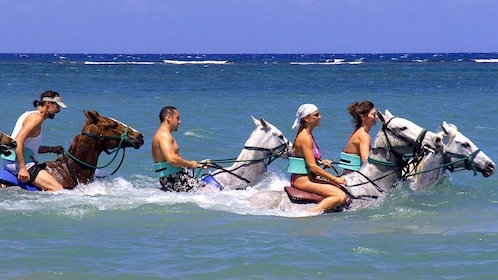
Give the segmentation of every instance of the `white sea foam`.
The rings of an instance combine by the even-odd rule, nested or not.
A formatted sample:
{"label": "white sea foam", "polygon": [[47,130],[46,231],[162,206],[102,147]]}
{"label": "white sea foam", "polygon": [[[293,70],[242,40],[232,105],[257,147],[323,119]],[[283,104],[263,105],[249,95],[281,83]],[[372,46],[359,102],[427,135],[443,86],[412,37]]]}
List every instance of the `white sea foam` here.
{"label": "white sea foam", "polygon": [[192,61],[178,60],[163,60],[164,63],[167,64],[183,65],[188,64],[194,64],[194,65],[198,64],[202,65],[213,64],[219,64],[219,65],[223,64],[227,64],[229,63],[228,61],[208,60],[196,60]]}
{"label": "white sea foam", "polygon": [[498,59],[474,59],[475,62],[480,63],[498,63]]}
{"label": "white sea foam", "polygon": [[0,209],[17,212],[27,212],[44,213],[48,211],[66,216],[81,217],[95,212],[119,210],[130,210],[142,207],[147,204],[160,206],[190,203],[207,210],[223,211],[245,215],[255,215],[293,217],[301,217],[311,215],[302,208],[282,209],[278,208],[270,209],[262,207],[257,207],[250,204],[249,198],[261,190],[276,190],[283,191],[284,186],[289,185],[289,181],[274,173],[268,172],[259,183],[244,190],[202,191],[190,193],[161,192],[159,183],[157,179],[142,175],[135,176],[129,180],[119,177],[111,179],[100,179],[86,185],[80,185],[72,190],[64,190],[56,193],[40,192],[28,192],[15,187],[3,191],[5,196],[0,205]]}
{"label": "white sea foam", "polygon": [[330,59],[332,60],[328,60],[316,62],[290,62],[291,65],[339,65],[348,64],[352,65],[361,64],[364,62],[362,60],[348,61],[347,61],[344,59]]}
{"label": "white sea foam", "polygon": [[87,65],[152,65],[157,64],[157,62],[143,61],[124,61],[120,62],[110,61],[85,61],[84,64]]}

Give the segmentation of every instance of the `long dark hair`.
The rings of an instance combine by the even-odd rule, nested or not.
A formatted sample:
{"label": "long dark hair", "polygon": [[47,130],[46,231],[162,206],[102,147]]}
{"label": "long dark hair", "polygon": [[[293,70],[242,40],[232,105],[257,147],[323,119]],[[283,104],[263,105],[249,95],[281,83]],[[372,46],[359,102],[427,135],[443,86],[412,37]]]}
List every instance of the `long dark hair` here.
{"label": "long dark hair", "polygon": [[356,101],[352,102],[348,107],[348,111],[349,113],[353,118],[353,123],[355,126],[355,130],[361,127],[362,123],[361,115],[366,115],[375,107],[373,103],[370,101],[366,100],[360,103]]}

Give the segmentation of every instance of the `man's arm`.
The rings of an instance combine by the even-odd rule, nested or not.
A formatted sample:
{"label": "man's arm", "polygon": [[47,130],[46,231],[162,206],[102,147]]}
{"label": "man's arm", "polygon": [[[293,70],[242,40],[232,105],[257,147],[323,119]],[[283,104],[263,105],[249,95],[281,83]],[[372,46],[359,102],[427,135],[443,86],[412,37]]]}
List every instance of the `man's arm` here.
{"label": "man's arm", "polygon": [[42,115],[35,114],[31,114],[26,117],[23,123],[22,127],[18,134],[15,138],[18,144],[15,151],[17,160],[19,165],[19,170],[18,177],[19,181],[23,182],[27,182],[30,178],[30,176],[26,168],[26,163],[24,159],[24,142],[36,128],[40,125],[43,120]]}
{"label": "man's arm", "polygon": [[164,136],[159,142],[160,149],[166,161],[170,164],[179,167],[198,168],[202,167],[195,161],[190,161],[182,158],[178,152],[177,154],[178,147],[176,142],[174,138],[169,135]]}

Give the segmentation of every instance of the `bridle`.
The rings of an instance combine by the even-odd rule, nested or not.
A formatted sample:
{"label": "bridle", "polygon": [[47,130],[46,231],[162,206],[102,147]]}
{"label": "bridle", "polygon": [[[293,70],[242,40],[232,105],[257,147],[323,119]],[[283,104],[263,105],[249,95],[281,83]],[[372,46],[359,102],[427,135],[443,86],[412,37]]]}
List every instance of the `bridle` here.
{"label": "bridle", "polygon": [[[475,177],[478,173],[477,170],[473,162],[478,153],[482,150],[478,149],[467,156],[450,152],[444,152],[445,166],[448,166],[448,170],[449,170],[454,173],[456,166],[455,168],[455,164],[462,162],[464,162],[464,169],[473,171]],[[458,160],[452,161],[451,160],[452,157],[458,158]]]}
{"label": "bridle", "polygon": [[369,163],[377,164],[394,167],[395,166],[400,167],[404,166],[407,162],[403,159],[405,154],[401,154],[395,151],[396,147],[392,145],[391,141],[389,140],[388,133],[397,138],[409,144],[407,146],[412,148],[412,156],[416,157],[424,153],[424,148],[422,144],[428,131],[427,129],[422,129],[415,141],[405,136],[398,133],[389,127],[390,122],[397,117],[393,117],[383,124],[381,130],[386,140],[386,147],[377,147],[373,149],[383,149],[390,153],[395,155],[395,157],[399,159],[396,161],[382,161],[369,157],[368,159]]}
{"label": "bridle", "polygon": [[[415,141],[405,136],[398,133],[389,127],[390,122],[397,117],[393,117],[383,124],[381,130],[386,140],[386,147],[377,147],[373,149],[386,150],[390,154],[394,155],[396,161],[381,160],[375,159],[370,156],[369,155],[368,162],[372,164],[391,167],[398,167],[390,173],[375,179],[369,179],[366,175],[359,171],[355,171],[364,177],[368,181],[348,186],[349,187],[355,187],[370,183],[381,193],[385,191],[379,186],[375,182],[391,175],[392,174],[397,172],[408,164],[404,154],[397,152],[391,142],[388,134],[405,142],[412,148],[413,158],[418,156],[425,151],[424,150],[422,143],[427,133],[427,129],[422,129]],[[352,198],[359,199],[364,199],[379,198],[376,196],[365,195],[357,196],[353,196],[349,194]]]}
{"label": "bridle", "polygon": [[[451,172],[455,172],[457,168],[461,168],[464,170],[471,170],[474,172],[474,176],[478,175],[477,169],[474,163],[474,160],[478,153],[481,152],[481,149],[477,149],[467,156],[465,155],[451,152],[444,150],[443,153],[443,161],[444,163],[432,168],[422,171],[410,173],[407,177],[410,177],[430,172],[437,169],[446,168]],[[419,164],[422,160],[424,155],[417,157],[415,164]],[[460,163],[463,162],[463,167],[455,166]],[[457,159],[452,161],[452,158],[456,158]]]}
{"label": "bridle", "polygon": [[234,176],[248,184],[251,183],[248,179],[233,172],[233,171],[238,169],[244,166],[243,164],[237,168],[233,170],[229,170],[218,164],[221,163],[232,163],[239,162],[254,163],[263,161],[267,165],[271,164],[274,160],[280,157],[284,154],[288,153],[290,143],[288,140],[274,148],[266,148],[254,146],[244,146],[243,149],[248,150],[258,151],[262,151],[266,155],[260,158],[245,160],[230,159],[212,160],[210,161],[209,165],[218,169],[222,171],[211,176],[223,173],[228,173]]}
{"label": "bridle", "polygon": [[[99,141],[103,150],[106,154],[110,155],[114,153],[114,156],[107,164],[100,166],[93,165],[86,163],[70,153],[69,151],[64,150],[64,154],[72,159],[79,164],[92,169],[101,169],[106,167],[110,165],[116,158],[120,149],[123,149],[122,157],[119,164],[116,168],[110,175],[114,175],[119,169],[124,160],[125,154],[126,144],[136,148],[136,144],[128,137],[129,126],[126,126],[124,132],[120,135],[113,135],[109,136],[100,134],[96,134],[82,131],[81,135],[95,139]],[[108,140],[119,140],[118,146],[112,151],[109,150],[107,143]],[[73,180],[78,183],[72,171],[69,167],[67,159],[64,157],[65,162],[68,169]]]}
{"label": "bridle", "polygon": [[282,143],[278,146],[274,148],[265,148],[253,146],[245,146],[242,148],[248,150],[261,151],[268,155],[258,160],[252,160],[254,161],[267,160],[266,165],[267,165],[271,164],[274,160],[282,156],[283,154],[288,153],[289,143],[290,145],[289,141],[284,142],[286,143]]}

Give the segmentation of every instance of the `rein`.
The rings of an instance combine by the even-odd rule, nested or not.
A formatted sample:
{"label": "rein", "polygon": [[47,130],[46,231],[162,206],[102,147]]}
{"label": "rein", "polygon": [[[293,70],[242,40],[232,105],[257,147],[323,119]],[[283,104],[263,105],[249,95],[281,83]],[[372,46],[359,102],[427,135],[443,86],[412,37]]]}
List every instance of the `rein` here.
{"label": "rein", "polygon": [[[116,135],[112,136],[104,136],[101,134],[95,134],[86,132],[82,132],[81,135],[89,137],[95,139],[99,140],[104,152],[109,155],[114,153],[114,157],[106,164],[101,166],[92,165],[84,162],[73,155],[68,151],[64,150],[64,154],[66,155],[78,163],[84,166],[88,167],[92,169],[101,169],[106,167],[113,163],[116,158],[118,154],[120,149],[123,149],[122,157],[119,164],[116,168],[110,175],[114,175],[119,169],[124,160],[125,154],[125,150],[124,144],[129,144],[134,147],[136,146],[127,136],[129,128],[127,125],[125,131],[119,136]],[[109,140],[116,140],[116,138],[120,140],[118,145],[114,151],[109,151],[106,141]],[[71,176],[74,180],[74,176],[72,173]],[[72,172],[68,166],[71,174]],[[66,166],[68,163],[66,160]]]}
{"label": "rein", "polygon": [[[422,129],[415,141],[403,136],[398,134],[388,127],[389,123],[396,117],[392,117],[387,123],[384,123],[381,129],[385,137],[387,143],[387,147],[377,147],[374,149],[381,149],[385,150],[389,153],[393,154],[401,160],[395,161],[381,160],[375,159],[369,156],[368,162],[372,164],[390,167],[400,167],[390,173],[375,179],[371,179],[360,171],[355,171],[364,177],[368,182],[360,183],[353,185],[347,187],[357,187],[370,183],[381,193],[385,191],[375,183],[376,182],[397,172],[402,169],[402,167],[406,165],[407,161],[403,159],[404,155],[396,153],[394,150],[395,146],[393,146],[389,140],[388,132],[393,136],[403,141],[408,143],[410,147],[413,146],[413,157],[420,155],[423,150],[422,146],[422,142],[426,135],[427,131],[426,129]],[[360,197],[351,196],[354,198],[379,198],[375,196],[358,196]]]}
{"label": "rein", "polygon": [[[267,160],[268,161],[264,163],[267,165],[271,164],[275,159],[288,152],[289,142],[285,142],[287,143],[283,143],[277,147],[272,149],[253,146],[244,146],[243,149],[248,150],[260,151],[269,153],[269,156],[264,156],[260,158],[244,160],[231,159],[227,159],[211,160],[207,165],[211,166],[218,169],[223,171],[217,174],[226,172],[249,184],[251,182],[247,179],[233,172],[233,170],[229,170],[218,164],[221,163],[226,163],[247,162],[245,163],[259,162]],[[199,177],[200,170],[199,172],[196,177]],[[242,165],[236,169],[243,167]]]}
{"label": "rein", "polygon": [[[463,170],[473,170],[475,177],[478,173],[473,162],[476,156],[476,155],[482,150],[478,149],[467,156],[450,152],[446,152],[444,155],[445,163],[444,163],[433,168],[418,172],[411,173],[405,176],[404,179],[418,175],[426,173],[439,169],[448,167],[451,172],[456,172],[455,169],[456,169],[455,164],[462,162],[464,162]],[[447,161],[448,158],[452,156],[460,159],[453,161]]]}

